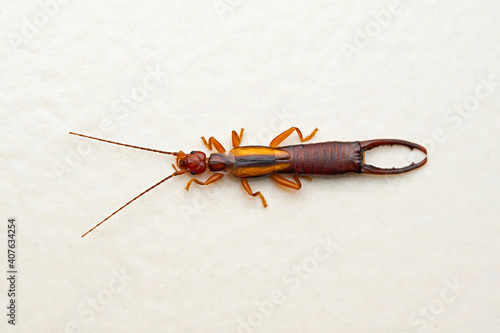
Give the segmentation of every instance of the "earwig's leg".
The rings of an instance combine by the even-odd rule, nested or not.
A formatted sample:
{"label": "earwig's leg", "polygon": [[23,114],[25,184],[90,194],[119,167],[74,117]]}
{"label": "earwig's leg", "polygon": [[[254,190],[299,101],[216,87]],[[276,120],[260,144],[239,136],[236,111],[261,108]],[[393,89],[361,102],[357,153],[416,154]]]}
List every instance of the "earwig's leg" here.
{"label": "earwig's leg", "polygon": [[232,141],[234,149],[239,147],[241,143],[244,130],[245,129],[241,128],[239,136],[233,129],[232,134]]}
{"label": "earwig's leg", "polygon": [[247,193],[252,196],[259,196],[263,204],[264,208],[268,206],[266,201],[264,197],[260,192],[260,191],[253,193],[249,184],[246,178],[242,178],[241,181],[242,184]]}
{"label": "earwig's leg", "polygon": [[223,153],[226,151],[224,147],[213,137],[210,137],[208,141],[203,137],[201,138],[205,146],[210,150],[212,150],[215,146],[215,148],[219,153]]}
{"label": "earwig's leg", "polygon": [[310,176],[306,175],[297,175],[297,177],[301,177],[309,181],[310,182],[314,179]]}
{"label": "earwig's leg", "polygon": [[199,185],[208,185],[213,183],[223,178],[224,174],[222,174],[216,173],[208,178],[205,182],[202,182],[194,178],[191,179],[187,184],[185,188],[188,192],[192,183],[194,182]]}
{"label": "earwig's leg", "polygon": [[288,187],[296,190],[300,190],[301,188],[301,183],[297,176],[295,175],[293,175],[293,177],[295,181],[295,183],[279,175],[275,174],[273,174],[272,176],[271,174],[271,179],[277,183],[286,187]]}
{"label": "earwig's leg", "polygon": [[295,131],[296,131],[302,143],[309,140],[315,135],[318,130],[318,128],[317,128],[308,136],[304,138],[300,130],[296,127],[291,127],[291,128],[282,133],[272,140],[269,146],[272,148],[275,148],[287,138]]}

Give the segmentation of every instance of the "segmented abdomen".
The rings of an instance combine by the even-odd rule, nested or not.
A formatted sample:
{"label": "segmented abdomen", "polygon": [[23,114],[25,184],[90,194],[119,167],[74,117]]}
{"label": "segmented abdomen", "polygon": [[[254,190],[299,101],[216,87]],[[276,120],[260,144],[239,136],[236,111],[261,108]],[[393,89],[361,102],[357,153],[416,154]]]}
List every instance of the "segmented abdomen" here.
{"label": "segmented abdomen", "polygon": [[357,173],[361,173],[361,166],[363,158],[359,142],[340,142],[334,141],[332,142],[327,142],[279,147],[279,149],[287,151],[290,155],[290,167],[281,172],[286,173],[307,174],[314,175],[337,175],[352,172]]}

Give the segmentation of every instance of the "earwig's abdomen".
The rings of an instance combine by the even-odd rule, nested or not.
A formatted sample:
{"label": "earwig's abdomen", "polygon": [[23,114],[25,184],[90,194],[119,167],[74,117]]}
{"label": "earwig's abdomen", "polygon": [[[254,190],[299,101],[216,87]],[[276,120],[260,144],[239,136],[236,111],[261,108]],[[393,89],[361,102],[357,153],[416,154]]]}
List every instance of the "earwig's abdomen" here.
{"label": "earwig's abdomen", "polygon": [[363,162],[363,155],[361,151],[361,147],[359,142],[341,142],[333,141],[331,142],[326,142],[310,144],[305,144],[280,147],[281,150],[287,151],[290,155],[290,167],[282,171],[284,173],[289,173],[315,175],[337,175],[347,173],[361,173],[361,166]]}

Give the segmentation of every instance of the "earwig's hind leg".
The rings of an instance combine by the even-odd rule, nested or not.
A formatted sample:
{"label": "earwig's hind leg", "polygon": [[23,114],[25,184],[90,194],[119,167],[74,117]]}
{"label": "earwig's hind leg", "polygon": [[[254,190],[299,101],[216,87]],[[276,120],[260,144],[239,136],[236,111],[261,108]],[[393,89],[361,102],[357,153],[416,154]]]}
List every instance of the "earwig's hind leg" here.
{"label": "earwig's hind leg", "polygon": [[301,183],[297,176],[295,175],[293,175],[295,182],[293,182],[279,175],[275,174],[273,174],[272,176],[271,174],[271,179],[277,183],[286,187],[291,188],[296,190],[300,190],[301,188]]}
{"label": "earwig's hind leg", "polygon": [[208,185],[213,183],[223,178],[224,174],[222,174],[216,173],[208,178],[205,182],[202,182],[194,178],[190,179],[185,188],[188,192],[192,183],[194,182],[199,185]]}
{"label": "earwig's hind leg", "polygon": [[202,140],[205,146],[210,150],[214,149],[215,146],[215,148],[219,153],[223,153],[226,151],[224,147],[213,137],[210,137],[208,141],[203,137],[201,137]]}
{"label": "earwig's hind leg", "polygon": [[260,192],[260,191],[253,193],[249,184],[246,178],[242,178],[241,181],[242,184],[247,193],[252,196],[259,196],[263,204],[264,208],[268,206],[266,201],[264,197]]}
{"label": "earwig's hind leg", "polygon": [[240,146],[242,139],[244,130],[243,127],[240,131],[240,132],[239,136],[236,131],[233,130],[232,133],[232,143],[234,148],[238,148]]}
{"label": "earwig's hind leg", "polygon": [[309,140],[315,135],[318,130],[318,128],[317,128],[308,136],[304,138],[300,130],[296,127],[291,127],[291,128],[285,131],[272,140],[269,146],[272,148],[275,148],[287,138],[295,131],[296,131],[302,143]]}
{"label": "earwig's hind leg", "polygon": [[310,176],[306,175],[297,175],[297,177],[301,177],[309,181],[310,182],[314,179]]}

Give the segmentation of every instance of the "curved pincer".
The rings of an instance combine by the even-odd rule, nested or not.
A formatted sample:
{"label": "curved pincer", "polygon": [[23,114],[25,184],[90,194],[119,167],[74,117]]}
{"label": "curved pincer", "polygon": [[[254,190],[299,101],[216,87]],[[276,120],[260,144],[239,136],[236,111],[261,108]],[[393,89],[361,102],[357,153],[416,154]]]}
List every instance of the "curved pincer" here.
{"label": "curved pincer", "polygon": [[411,149],[411,150],[416,149],[421,151],[426,154],[425,158],[421,161],[417,163],[412,162],[409,166],[398,168],[381,168],[368,164],[362,163],[361,168],[361,173],[383,175],[398,174],[410,171],[418,168],[426,164],[427,160],[427,152],[426,148],[418,144],[403,140],[393,139],[379,139],[375,140],[360,141],[360,145],[362,154],[366,151],[377,147],[384,146],[389,146],[398,145],[407,147]]}

